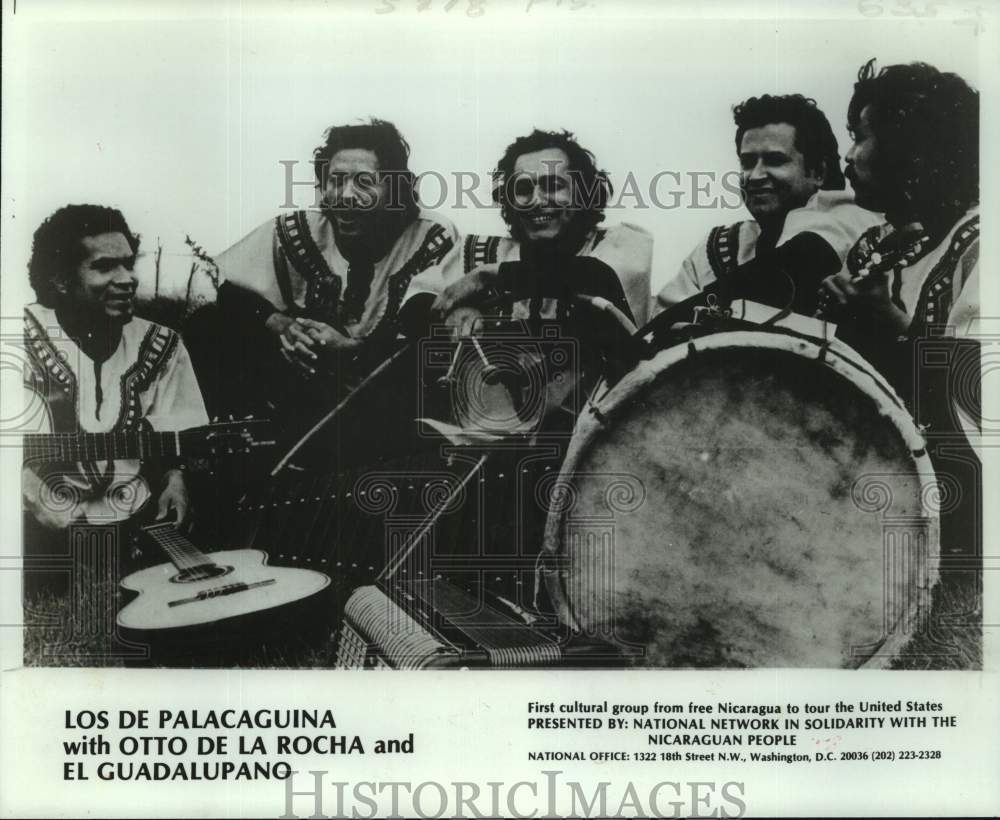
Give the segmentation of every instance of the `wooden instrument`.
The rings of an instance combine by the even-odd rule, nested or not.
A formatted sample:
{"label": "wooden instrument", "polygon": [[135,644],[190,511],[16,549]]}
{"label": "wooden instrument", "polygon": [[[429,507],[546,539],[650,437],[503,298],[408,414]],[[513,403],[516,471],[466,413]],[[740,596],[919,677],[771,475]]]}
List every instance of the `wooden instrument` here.
{"label": "wooden instrument", "polygon": [[268,420],[250,418],[237,421],[214,422],[208,425],[179,431],[159,431],[145,430],[93,433],[80,431],[65,433],[33,433],[23,435],[24,464],[130,459],[143,460],[156,457],[213,456],[248,454],[255,449],[272,446],[276,443]]}
{"label": "wooden instrument", "polygon": [[314,570],[268,566],[268,554],[260,550],[246,549],[204,553],[176,529],[172,522],[161,522],[140,529],[168,554],[171,563],[165,563],[133,573],[120,581],[123,588],[139,593],[138,597],[119,612],[117,619],[119,626],[129,630],[156,632],[223,622],[292,604],[314,595],[330,585],[330,577]]}
{"label": "wooden instrument", "polygon": [[578,632],[641,651],[644,664],[659,667],[852,667],[889,665],[929,613],[931,590],[938,577],[938,489],[924,439],[897,395],[866,361],[846,345],[793,333],[753,331],[715,333],[667,349],[641,364],[581,414],[560,475],[552,489],[544,542],[544,580],[562,621]]}
{"label": "wooden instrument", "polygon": [[440,578],[427,580],[373,585],[359,588],[347,602],[342,626],[338,636],[336,668],[347,669],[385,668],[400,669],[575,667],[623,664],[619,648],[604,641],[570,637],[510,601],[483,595],[482,587],[465,588]]}

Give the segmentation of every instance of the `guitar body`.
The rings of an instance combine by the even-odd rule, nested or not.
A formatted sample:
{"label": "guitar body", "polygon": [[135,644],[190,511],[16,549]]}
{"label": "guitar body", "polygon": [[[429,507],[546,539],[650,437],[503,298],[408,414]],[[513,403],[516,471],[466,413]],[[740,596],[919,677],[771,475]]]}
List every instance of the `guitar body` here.
{"label": "guitar body", "polygon": [[326,575],[317,571],[269,566],[267,553],[258,550],[242,549],[209,553],[203,556],[211,561],[207,568],[181,570],[172,563],[165,563],[130,574],[120,582],[123,588],[138,593],[138,597],[119,612],[117,622],[122,629],[163,634],[174,629],[180,630],[209,625],[228,626],[259,613],[303,601],[328,587],[332,580]]}

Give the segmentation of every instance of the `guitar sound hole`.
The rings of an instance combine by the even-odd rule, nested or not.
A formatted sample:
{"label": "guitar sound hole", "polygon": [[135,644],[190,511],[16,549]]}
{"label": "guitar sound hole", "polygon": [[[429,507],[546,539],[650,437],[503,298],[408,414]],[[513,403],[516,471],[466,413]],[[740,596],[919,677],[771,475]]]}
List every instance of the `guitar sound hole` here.
{"label": "guitar sound hole", "polygon": [[229,566],[221,566],[213,564],[205,564],[183,570],[171,578],[171,583],[186,583],[212,579],[226,575],[233,571],[233,568]]}

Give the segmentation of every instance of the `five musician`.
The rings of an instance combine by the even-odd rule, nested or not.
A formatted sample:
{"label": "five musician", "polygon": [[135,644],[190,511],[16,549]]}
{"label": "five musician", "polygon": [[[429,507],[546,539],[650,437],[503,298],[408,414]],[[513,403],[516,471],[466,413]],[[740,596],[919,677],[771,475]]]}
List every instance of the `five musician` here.
{"label": "five musician", "polygon": [[[39,301],[26,308],[27,383],[42,395],[53,432],[178,430],[206,423],[207,413],[267,415],[299,429],[325,414],[391,351],[398,338],[423,339],[434,322],[447,324],[457,339],[481,334],[487,312],[530,323],[566,319],[577,295],[604,300],[640,329],[654,312],[661,328],[688,323],[702,304],[723,307],[737,297],[836,324],[838,335],[874,363],[914,410],[922,400],[912,378],[915,347],[927,335],[968,337],[978,316],[978,93],[958,77],[919,63],[875,69],[872,61],[861,69],[847,115],[853,143],[846,155],[847,192],[836,137],[815,101],[799,94],[751,97],[733,108],[743,199],[752,219],[714,228],[696,244],[673,279],[651,301],[652,236],[632,224],[603,224],[612,184],[591,153],[569,132],[536,131],[513,140],[497,163],[493,192],[509,236],[461,235],[451,222],[420,207],[409,165],[409,146],[393,124],[382,120],[329,128],[313,156],[321,208],[284,213],[254,230],[216,259],[223,278],[216,304],[192,317],[185,330],[191,358],[177,332],[134,316],[136,281],[133,269],[139,242],[119,211],[99,206],[65,206],[36,231],[29,276]],[[64,532],[73,522],[106,520],[109,493],[129,500],[117,515],[126,518],[155,496],[161,516],[174,509],[181,524],[192,510],[181,464],[162,459],[157,463],[88,460],[47,470],[25,465],[22,502],[33,531]],[[73,491],[72,504],[52,504],[52,476]],[[958,408],[962,430],[975,430],[977,409],[966,404]]]}

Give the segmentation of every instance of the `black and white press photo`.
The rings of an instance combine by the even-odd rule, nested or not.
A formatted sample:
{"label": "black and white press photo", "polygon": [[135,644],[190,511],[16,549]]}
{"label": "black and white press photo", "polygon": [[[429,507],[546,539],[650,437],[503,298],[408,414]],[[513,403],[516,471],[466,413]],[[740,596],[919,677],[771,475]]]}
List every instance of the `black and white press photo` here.
{"label": "black and white press photo", "polygon": [[[3,658],[13,680],[3,718],[28,695],[23,680],[58,702],[59,681],[149,682],[148,703],[67,702],[61,729],[76,737],[81,713],[104,714],[102,738],[146,709],[184,710],[201,690],[207,710],[237,708],[215,681],[271,693],[267,709],[309,705],[326,734],[345,733],[327,754],[374,754],[365,716],[390,716],[408,691],[426,708],[377,751],[419,757],[423,725],[477,692],[532,741],[509,740],[517,760],[580,761],[612,767],[646,759],[714,764],[723,814],[788,810],[755,795],[744,743],[784,747],[784,764],[836,762],[828,755],[904,748],[850,732],[931,731],[911,749],[935,750],[933,731],[987,723],[988,703],[926,689],[932,672],[965,688],[993,669],[990,484],[995,286],[989,272],[993,111],[997,21],[982,4],[869,0],[778,6],[746,2],[704,6],[599,0],[384,0],[117,4],[21,1],[4,5],[2,306]],[[592,744],[572,758],[573,730],[629,730],[631,747]],[[348,700],[398,693],[371,710],[309,700],[322,684]],[[268,807],[305,759],[286,741]],[[308,803],[297,780],[282,816]],[[933,754],[912,769],[937,778]],[[537,680],[529,701],[505,699]],[[755,735],[733,731],[750,711]],[[86,779],[84,760],[63,779]],[[303,682],[299,697],[276,680]]]}

